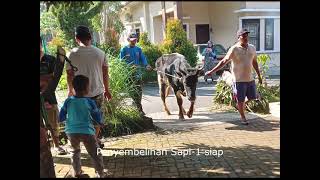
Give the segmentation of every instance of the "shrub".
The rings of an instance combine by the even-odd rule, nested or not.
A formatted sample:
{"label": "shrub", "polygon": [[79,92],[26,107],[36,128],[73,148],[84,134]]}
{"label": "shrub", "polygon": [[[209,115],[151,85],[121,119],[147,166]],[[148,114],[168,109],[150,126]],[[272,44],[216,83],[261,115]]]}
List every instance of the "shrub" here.
{"label": "shrub", "polygon": [[112,28],[110,28],[105,31],[105,38],[106,38],[104,43],[101,43],[100,47],[105,50],[105,52],[111,53],[111,55],[116,56],[118,56],[120,52],[121,47],[119,43],[119,36],[117,32]]}
{"label": "shrub", "polygon": [[[159,45],[157,45],[151,44],[151,43],[148,38],[148,33],[145,32],[140,35],[140,39],[138,44],[136,45],[142,47],[142,51],[146,57],[149,65],[153,67],[151,68],[155,68],[155,62],[158,58],[162,56],[162,51],[161,53]],[[154,71],[149,71],[143,70],[143,74],[142,79],[144,82],[156,81],[157,79],[157,73]]]}
{"label": "shrub", "polygon": [[100,44],[96,46],[99,48],[107,54],[109,54],[113,56],[119,56],[120,51],[120,47],[119,43],[118,45],[113,45],[102,43],[104,44]]}
{"label": "shrub", "polygon": [[181,21],[176,19],[172,19],[174,20],[168,20],[166,28],[166,37],[164,41],[162,42],[161,49],[162,52],[167,54],[172,53],[179,53],[185,56],[185,57],[189,64],[193,67],[195,67],[197,63],[197,51],[194,47],[192,42],[187,39],[187,37],[186,33],[183,28]]}
{"label": "shrub", "polygon": [[134,133],[135,132],[139,132],[149,127],[151,122],[145,122],[143,118],[140,116],[139,112],[136,108],[131,106],[126,103],[127,98],[130,98],[130,92],[135,91],[135,86],[128,82],[134,70],[131,66],[126,64],[125,61],[120,60],[118,56],[114,56],[108,53],[109,71],[109,86],[111,91],[112,99],[104,103],[108,113],[105,114],[105,121],[106,125],[104,133],[104,136],[114,136]]}
{"label": "shrub", "polygon": [[265,54],[261,54],[257,56],[257,61],[260,66],[259,69],[261,71],[261,75],[263,80],[265,84],[265,86],[267,86],[266,81],[266,74],[269,69],[269,63],[271,59],[269,55]]}
{"label": "shrub", "polygon": [[[269,106],[269,102],[275,102],[280,100],[280,86],[269,87],[265,87],[259,84],[257,84],[257,92],[259,92],[261,96],[261,100],[255,100],[251,101],[247,104],[246,109],[251,112],[266,114],[270,112]],[[236,102],[234,98],[233,100],[233,95],[232,88],[228,85],[227,85],[225,81],[219,80],[216,86],[216,94],[214,97],[214,103],[220,104],[224,104],[235,107],[236,109]]]}
{"label": "shrub", "polygon": [[[67,89],[67,80],[66,73],[66,69],[64,68],[63,72],[57,87],[57,90],[63,90]],[[67,63],[66,61],[65,63]]]}
{"label": "shrub", "polygon": [[142,46],[150,46],[151,44],[151,43],[148,38],[148,33],[146,32],[144,32],[140,34],[139,43],[136,44],[141,47]]}

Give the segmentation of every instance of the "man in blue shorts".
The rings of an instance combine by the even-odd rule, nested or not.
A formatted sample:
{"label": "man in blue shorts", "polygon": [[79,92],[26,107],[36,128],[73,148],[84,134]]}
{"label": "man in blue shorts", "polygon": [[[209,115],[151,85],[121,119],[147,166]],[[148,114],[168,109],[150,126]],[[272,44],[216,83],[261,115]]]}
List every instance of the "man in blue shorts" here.
{"label": "man in blue shorts", "polygon": [[260,74],[258,65],[257,60],[256,50],[253,45],[248,43],[248,37],[249,31],[246,29],[241,29],[237,32],[238,42],[229,49],[227,55],[211,70],[204,74],[209,75],[217,71],[231,61],[231,72],[233,76],[233,83],[234,81],[233,89],[237,102],[238,110],[241,116],[241,120],[242,124],[248,125],[248,122],[246,118],[244,113],[245,103],[245,96],[249,100],[256,99],[256,87],[254,79],[252,75],[252,65],[255,70],[258,76],[260,85],[262,83],[262,79]]}

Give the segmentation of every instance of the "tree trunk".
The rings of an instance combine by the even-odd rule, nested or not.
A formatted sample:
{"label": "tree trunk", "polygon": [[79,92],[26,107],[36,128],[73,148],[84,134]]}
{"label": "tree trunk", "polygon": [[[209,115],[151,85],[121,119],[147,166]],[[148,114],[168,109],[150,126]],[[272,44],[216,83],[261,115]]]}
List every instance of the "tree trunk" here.
{"label": "tree trunk", "polygon": [[105,39],[106,27],[107,20],[106,7],[106,2],[104,2],[103,6],[102,10],[103,9],[101,16],[102,14],[102,32],[99,33],[100,37],[100,41],[101,43],[105,43],[106,39],[105,41],[106,37]]}

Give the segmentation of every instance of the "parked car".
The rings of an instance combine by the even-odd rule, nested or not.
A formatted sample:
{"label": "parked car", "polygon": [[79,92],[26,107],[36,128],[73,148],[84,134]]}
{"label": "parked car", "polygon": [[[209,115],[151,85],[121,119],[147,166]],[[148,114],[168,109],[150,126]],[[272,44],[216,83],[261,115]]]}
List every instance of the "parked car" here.
{"label": "parked car", "polygon": [[[216,64],[217,66],[218,62],[224,58],[227,52],[225,48],[220,44],[215,44],[214,46],[216,54],[217,54],[217,59],[218,60],[214,61],[215,66]],[[198,64],[203,64],[204,60],[205,57],[202,54],[202,53],[207,46],[207,44],[197,44],[193,46],[195,46],[197,50]],[[230,63],[229,63],[220,70],[215,73],[219,76],[222,75],[223,71],[227,70],[228,72],[230,69]]]}

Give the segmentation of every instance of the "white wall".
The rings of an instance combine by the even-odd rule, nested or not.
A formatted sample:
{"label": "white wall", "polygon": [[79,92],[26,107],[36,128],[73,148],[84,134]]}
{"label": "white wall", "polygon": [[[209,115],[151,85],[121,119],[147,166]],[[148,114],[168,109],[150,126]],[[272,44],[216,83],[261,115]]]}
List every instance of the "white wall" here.
{"label": "white wall", "polygon": [[142,2],[136,5],[131,8],[131,12],[133,16],[133,21],[140,21],[140,17],[143,17],[144,15],[143,9],[143,5]]}
{"label": "white wall", "polygon": [[161,42],[163,39],[162,21],[162,17],[161,16],[157,16],[153,18],[153,24],[154,30],[153,28],[154,33],[154,37],[153,42],[157,44]]}
{"label": "white wall", "polygon": [[236,33],[238,29],[239,25],[238,15],[233,11],[238,10],[243,6],[243,2],[210,2],[209,5],[209,12],[211,23],[213,30],[212,36],[213,38],[214,43],[221,44],[226,48],[234,44],[235,41],[237,41]]}
{"label": "white wall", "polygon": [[190,17],[190,19],[185,19],[181,22],[185,23],[189,23],[189,34],[190,40],[194,43],[196,43],[196,30],[195,25],[198,24],[209,24],[209,27],[211,27],[210,25],[209,14],[209,5],[208,7],[209,2],[205,2],[187,1],[182,3],[182,11],[183,17]]}
{"label": "white wall", "polygon": [[278,2],[264,2],[260,1],[256,2],[252,1],[251,2],[249,1],[247,2],[246,3],[246,8],[249,9],[280,9],[280,4],[279,0]]}
{"label": "white wall", "polygon": [[[155,16],[159,15],[159,11],[160,12],[162,11],[161,6],[161,1],[149,1],[149,5],[150,13],[152,17]],[[173,1],[167,1],[166,0],[165,5],[167,12],[175,6]]]}

